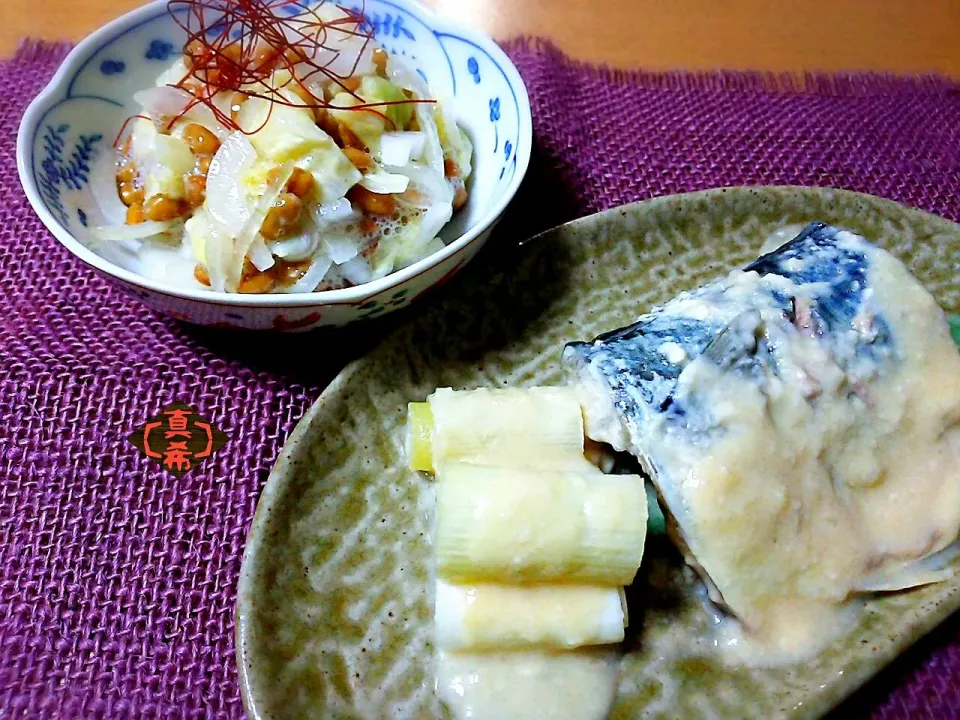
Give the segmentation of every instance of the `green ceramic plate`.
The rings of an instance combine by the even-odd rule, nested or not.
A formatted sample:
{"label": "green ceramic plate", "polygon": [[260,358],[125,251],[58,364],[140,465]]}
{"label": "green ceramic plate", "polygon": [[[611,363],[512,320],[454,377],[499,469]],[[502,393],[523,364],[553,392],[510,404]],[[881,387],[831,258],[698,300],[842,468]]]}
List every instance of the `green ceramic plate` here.
{"label": "green ceramic plate", "polygon": [[[440,718],[448,716],[432,690],[431,602],[428,588],[430,482],[404,469],[405,404],[423,399],[437,387],[520,386],[561,382],[558,359],[564,343],[624,325],[652,305],[754,259],[762,242],[778,229],[820,219],[860,232],[899,255],[949,312],[960,312],[960,293],[953,277],[960,264],[960,225],[885,200],[844,191],[801,188],[736,188],[654,199],[588,217],[547,232],[511,253],[489,254],[437,303],[339,376],[305,416],[290,439],[266,485],[250,533],[238,589],[237,649],[243,695],[250,718]],[[726,666],[705,638],[709,619],[691,594],[696,582],[666,543],[651,543],[634,595],[630,629],[613,718],[811,718],[827,711],[960,605],[960,580],[870,601],[859,626],[814,661],[787,669],[761,670]]]}

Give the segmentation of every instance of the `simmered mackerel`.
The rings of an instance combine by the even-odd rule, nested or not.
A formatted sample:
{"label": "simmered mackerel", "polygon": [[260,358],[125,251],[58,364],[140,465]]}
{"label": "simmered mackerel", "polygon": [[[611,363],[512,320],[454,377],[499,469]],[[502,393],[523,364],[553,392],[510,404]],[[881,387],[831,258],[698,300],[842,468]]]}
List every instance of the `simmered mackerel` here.
{"label": "simmered mackerel", "polygon": [[956,541],[960,525],[960,360],[944,315],[933,298],[898,260],[855,234],[815,222],[793,240],[743,269],[679,297],[639,318],[633,325],[566,348],[564,358],[583,393],[587,436],[638,456],[673,518],[687,559],[709,580],[713,598],[730,610],[764,654],[772,658],[810,654],[830,640],[846,600],[859,591],[903,588],[942,579],[948,571],[933,556]]}

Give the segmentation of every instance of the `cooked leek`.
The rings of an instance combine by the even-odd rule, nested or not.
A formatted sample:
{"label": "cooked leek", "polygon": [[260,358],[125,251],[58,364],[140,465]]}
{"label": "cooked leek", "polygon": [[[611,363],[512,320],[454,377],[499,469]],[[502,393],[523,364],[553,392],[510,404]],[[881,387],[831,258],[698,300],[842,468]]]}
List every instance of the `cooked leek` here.
{"label": "cooked leek", "polygon": [[[642,479],[632,475],[603,475],[599,470],[571,471],[495,467],[450,462],[441,467],[437,487],[435,550],[439,576],[460,582],[483,581],[518,583],[561,581],[615,586],[631,584],[643,556],[647,517],[647,500]],[[433,441],[435,458],[438,434],[435,428]]]}
{"label": "cooked leek", "polygon": [[617,643],[623,640],[626,621],[621,588],[578,585],[507,586],[488,584],[457,586],[442,582],[437,582],[435,615],[436,643],[443,650],[501,650],[527,648],[571,649],[587,646]]}
{"label": "cooked leek", "polygon": [[409,441],[408,454],[410,467],[415,470],[432,472],[433,468],[432,447],[432,439],[434,424],[432,412],[429,403],[409,403],[408,422],[409,428],[408,435]]}
{"label": "cooked leek", "polygon": [[[434,470],[442,464],[450,462],[467,462],[521,467],[582,469],[587,465],[583,455],[583,424],[580,406],[575,393],[570,389],[541,387],[526,389],[456,391],[441,388],[428,399],[433,421],[430,468],[425,462],[413,464],[412,458],[415,451],[420,458],[425,449],[416,446],[417,438],[411,438],[411,466],[423,470]],[[411,406],[412,413],[417,404]]]}

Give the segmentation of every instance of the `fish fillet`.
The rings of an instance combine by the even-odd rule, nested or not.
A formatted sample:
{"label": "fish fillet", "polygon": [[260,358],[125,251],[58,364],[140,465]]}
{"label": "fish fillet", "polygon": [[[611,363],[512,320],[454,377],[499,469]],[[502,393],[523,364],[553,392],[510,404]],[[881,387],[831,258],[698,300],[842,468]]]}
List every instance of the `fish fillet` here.
{"label": "fish fillet", "polygon": [[565,347],[564,361],[582,395],[587,436],[636,455],[657,487],[688,561],[707,579],[712,597],[737,617],[747,633],[772,651],[793,657],[811,654],[828,642],[844,602],[859,591],[903,588],[948,577],[950,569],[933,572],[921,562],[951,546],[960,532],[960,360],[945,317],[933,298],[897,259],[852,232],[813,222],[799,236],[744,268],[658,307],[627,327]]}

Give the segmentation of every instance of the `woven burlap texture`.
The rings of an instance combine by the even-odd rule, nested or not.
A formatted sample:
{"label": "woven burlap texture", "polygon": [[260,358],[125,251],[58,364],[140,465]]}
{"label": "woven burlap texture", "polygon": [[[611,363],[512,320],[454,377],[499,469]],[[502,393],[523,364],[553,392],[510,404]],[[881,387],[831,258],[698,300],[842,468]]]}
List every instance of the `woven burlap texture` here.
{"label": "woven burlap texture", "polygon": [[[263,340],[188,327],[145,310],[69,255],[42,226],[19,189],[15,157],[15,130],[28,102],[50,78],[67,48],[26,42],[15,59],[0,64],[0,179],[6,200],[0,212],[0,716],[80,718],[206,718],[242,716],[233,648],[233,603],[243,545],[260,490],[286,437],[336,369],[378,337],[389,323],[334,336]],[[656,75],[607,71],[574,63],[546,42],[518,41],[506,45],[531,93],[535,139],[531,172],[495,243],[508,242],[558,221],[653,195],[739,184],[807,184],[850,188],[899,200],[957,220],[960,214],[960,86],[944,79],[861,75],[795,78],[745,73]],[[843,708],[842,714],[878,718],[960,718],[960,632],[949,622]],[[137,453],[125,437],[174,399],[189,403],[232,438],[208,463],[177,480]]]}

